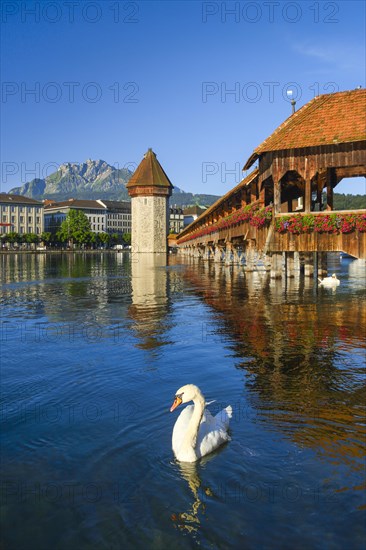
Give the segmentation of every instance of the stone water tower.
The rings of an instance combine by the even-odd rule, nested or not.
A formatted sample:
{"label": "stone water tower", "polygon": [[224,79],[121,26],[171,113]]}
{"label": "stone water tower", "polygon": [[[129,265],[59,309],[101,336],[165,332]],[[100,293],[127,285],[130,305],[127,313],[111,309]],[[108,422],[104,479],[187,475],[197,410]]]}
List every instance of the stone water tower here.
{"label": "stone water tower", "polygon": [[156,157],[156,153],[149,149],[126,186],[131,197],[132,215],[132,253],[167,253],[167,237],[169,229],[169,211],[168,200],[172,193],[173,186]]}

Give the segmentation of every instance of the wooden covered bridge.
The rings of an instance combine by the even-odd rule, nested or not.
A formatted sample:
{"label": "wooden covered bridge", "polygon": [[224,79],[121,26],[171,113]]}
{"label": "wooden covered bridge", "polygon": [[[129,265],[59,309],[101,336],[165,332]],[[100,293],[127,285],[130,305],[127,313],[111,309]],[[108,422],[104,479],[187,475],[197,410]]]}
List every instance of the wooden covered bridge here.
{"label": "wooden covered bridge", "polygon": [[366,176],[366,90],[356,90],[318,96],[294,113],[261,144],[255,150],[244,166],[244,170],[249,170],[257,161],[258,165],[235,187],[222,197],[184,230],[176,239],[182,254],[223,262],[227,264],[242,263],[248,271],[255,269],[260,261],[273,277],[280,277],[285,271],[289,277],[303,266],[306,275],[312,276],[316,268],[321,275],[327,272],[326,253],[332,251],[343,251],[355,257],[366,259],[366,210],[333,211],[333,192],[337,184],[345,177]]}

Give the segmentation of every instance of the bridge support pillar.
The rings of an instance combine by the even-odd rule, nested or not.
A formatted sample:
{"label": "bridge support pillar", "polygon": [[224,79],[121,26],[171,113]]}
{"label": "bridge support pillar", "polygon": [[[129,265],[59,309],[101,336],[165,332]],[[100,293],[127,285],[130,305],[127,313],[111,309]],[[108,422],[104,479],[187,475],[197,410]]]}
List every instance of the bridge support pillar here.
{"label": "bridge support pillar", "polygon": [[222,259],[222,248],[218,245],[215,246],[214,258],[214,262],[217,263],[221,263]]}
{"label": "bridge support pillar", "polygon": [[271,266],[270,277],[275,279],[277,278],[281,278],[282,276],[282,263],[283,257],[281,252],[276,252],[271,254]]}
{"label": "bridge support pillar", "polygon": [[245,265],[244,270],[248,272],[250,272],[254,271],[254,263],[255,249],[254,245],[252,241],[248,241],[245,252]]}
{"label": "bridge support pillar", "polygon": [[305,277],[313,277],[314,275],[314,253],[310,252],[311,253],[308,252],[304,253],[304,273]]}
{"label": "bridge support pillar", "polygon": [[325,252],[318,252],[317,256],[318,264],[317,274],[320,278],[321,277],[327,276],[327,253]]}
{"label": "bridge support pillar", "polygon": [[271,269],[271,258],[269,254],[264,254],[263,258],[264,268],[266,272],[270,271]]}
{"label": "bridge support pillar", "polygon": [[285,255],[285,267],[286,277],[291,278],[295,276],[295,261],[294,252],[286,252]]}
{"label": "bridge support pillar", "polygon": [[234,250],[232,250],[233,248],[231,242],[226,242],[225,255],[225,265],[228,266],[233,264],[234,260],[232,252]]}
{"label": "bridge support pillar", "polygon": [[241,265],[241,255],[238,250],[237,246],[232,246],[233,258],[233,262],[238,265]]}

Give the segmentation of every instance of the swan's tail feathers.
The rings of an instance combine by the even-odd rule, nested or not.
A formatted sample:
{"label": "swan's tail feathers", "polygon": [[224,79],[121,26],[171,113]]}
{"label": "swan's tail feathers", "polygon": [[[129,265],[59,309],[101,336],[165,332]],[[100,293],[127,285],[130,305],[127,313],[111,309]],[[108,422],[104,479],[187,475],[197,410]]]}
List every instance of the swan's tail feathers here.
{"label": "swan's tail feathers", "polygon": [[229,425],[230,420],[232,417],[233,413],[232,406],[230,405],[220,411],[215,417],[215,421],[216,420],[221,423],[223,429],[227,429]]}
{"label": "swan's tail feathers", "polygon": [[318,278],[318,283],[321,284],[322,283],[322,279]]}

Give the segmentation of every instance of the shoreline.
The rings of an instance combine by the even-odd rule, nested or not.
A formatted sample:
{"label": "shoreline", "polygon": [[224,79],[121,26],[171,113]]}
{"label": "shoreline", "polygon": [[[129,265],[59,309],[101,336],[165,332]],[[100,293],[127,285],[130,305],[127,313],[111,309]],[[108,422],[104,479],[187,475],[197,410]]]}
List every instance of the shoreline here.
{"label": "shoreline", "polygon": [[104,249],[94,250],[84,250],[77,249],[73,250],[0,250],[0,254],[4,255],[9,254],[59,254],[82,253],[82,254],[89,253],[93,254],[97,253],[111,253],[115,254],[124,253],[130,252],[130,250],[114,250],[108,249],[102,250]]}

